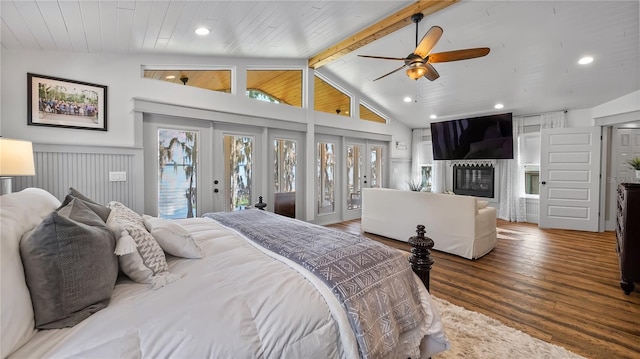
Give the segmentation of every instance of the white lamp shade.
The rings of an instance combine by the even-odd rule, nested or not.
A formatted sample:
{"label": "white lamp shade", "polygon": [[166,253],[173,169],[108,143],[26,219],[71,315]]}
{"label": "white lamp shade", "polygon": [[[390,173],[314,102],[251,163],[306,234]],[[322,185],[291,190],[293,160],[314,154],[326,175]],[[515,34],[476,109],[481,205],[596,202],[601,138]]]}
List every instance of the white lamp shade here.
{"label": "white lamp shade", "polygon": [[0,176],[31,176],[35,175],[35,170],[32,143],[29,141],[4,138],[0,138]]}

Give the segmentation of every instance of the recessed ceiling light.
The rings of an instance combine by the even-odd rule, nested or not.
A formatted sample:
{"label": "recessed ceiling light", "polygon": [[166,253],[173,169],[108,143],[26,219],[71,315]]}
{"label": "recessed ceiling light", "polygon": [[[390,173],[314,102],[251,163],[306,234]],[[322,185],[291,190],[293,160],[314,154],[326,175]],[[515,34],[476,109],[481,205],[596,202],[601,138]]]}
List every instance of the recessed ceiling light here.
{"label": "recessed ceiling light", "polygon": [[493,107],[496,109],[500,109],[504,108],[504,105],[500,103],[497,104]]}
{"label": "recessed ceiling light", "polygon": [[411,98],[407,96],[407,97],[404,98],[404,102],[410,102],[413,100]]}
{"label": "recessed ceiling light", "polygon": [[204,27],[200,27],[195,30],[195,33],[199,35],[206,35],[210,33],[210,31],[209,29]]}
{"label": "recessed ceiling light", "polygon": [[434,114],[432,114],[431,116],[430,114],[430,119],[435,119],[438,117]]}
{"label": "recessed ceiling light", "polygon": [[173,75],[169,75],[165,77],[167,80],[175,79],[175,76]]}
{"label": "recessed ceiling light", "polygon": [[589,56],[588,56],[581,58],[578,62],[579,64],[584,65],[588,64],[592,62],[593,62],[593,58]]}

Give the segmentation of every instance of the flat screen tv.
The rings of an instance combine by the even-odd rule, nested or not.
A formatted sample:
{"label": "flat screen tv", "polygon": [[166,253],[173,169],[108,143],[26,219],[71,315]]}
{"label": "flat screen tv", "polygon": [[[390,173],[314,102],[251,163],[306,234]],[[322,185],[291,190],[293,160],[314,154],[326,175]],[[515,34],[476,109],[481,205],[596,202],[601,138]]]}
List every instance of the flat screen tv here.
{"label": "flat screen tv", "polygon": [[501,114],[431,123],[431,127],[433,155],[434,160],[493,159],[513,159],[513,148],[512,113]]}

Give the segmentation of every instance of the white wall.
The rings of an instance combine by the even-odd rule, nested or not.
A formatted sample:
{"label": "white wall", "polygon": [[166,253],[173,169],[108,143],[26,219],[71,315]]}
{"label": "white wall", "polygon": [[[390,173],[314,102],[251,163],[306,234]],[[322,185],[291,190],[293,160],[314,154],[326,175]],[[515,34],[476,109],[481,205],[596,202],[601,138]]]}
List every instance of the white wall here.
{"label": "white wall", "polygon": [[[265,119],[306,126],[307,149],[305,175],[312,180],[314,169],[313,148],[314,126],[326,126],[360,132],[366,138],[369,134],[391,136],[389,158],[396,160],[410,160],[411,152],[407,150],[397,150],[393,144],[400,142],[411,143],[411,129],[391,117],[388,124],[380,123],[313,111],[313,75],[305,59],[255,59],[200,56],[120,55],[2,50],[0,54],[0,72],[2,79],[0,86],[0,136],[30,140],[36,143],[123,147],[142,147],[141,115],[133,106],[143,100],[149,103],[170,104],[174,108],[185,108],[185,113],[206,112],[202,119],[213,120],[223,118],[241,123],[250,124]],[[31,73],[108,86],[107,131],[92,131],[27,125],[27,73]],[[249,68],[297,68],[303,70],[303,78],[308,81],[303,94],[303,109],[245,98],[246,80],[245,70]],[[229,94],[143,78],[143,66],[157,68],[198,68],[202,69],[233,68],[233,93]],[[384,114],[384,109],[376,107],[376,103],[362,96],[353,89],[332,79],[352,96],[354,105],[353,115],[358,116],[358,104],[361,99]],[[307,220],[313,220],[313,186],[307,186]],[[188,117],[179,113],[171,113],[175,116]],[[405,167],[401,166],[396,170],[405,171]],[[410,174],[399,173],[403,178]],[[386,171],[391,172],[389,163]]]}
{"label": "white wall", "polygon": [[[399,141],[409,142],[411,136],[410,128],[392,118],[387,125],[351,118],[320,113],[310,110],[252,100],[244,96],[245,84],[244,70],[249,66],[271,68],[299,68],[307,72],[306,60],[226,58],[221,57],[140,55],[134,56],[76,53],[11,51],[3,50],[1,54],[1,64],[2,82],[1,87],[0,136],[27,139],[37,143],[92,145],[105,145],[121,147],[135,146],[133,98],[141,98],[166,103],[221,112],[302,123],[312,122],[316,124],[351,129],[363,132],[392,135],[392,143]],[[108,86],[108,132],[45,127],[27,126],[27,72]],[[197,67],[201,68],[228,67],[236,70],[236,89],[239,95],[215,92],[189,86],[180,86],[167,82],[142,78],[142,69],[144,65],[158,68],[169,66]],[[391,147],[391,158],[410,158],[408,151],[398,151]],[[361,98],[352,89],[344,88],[353,94],[355,102]],[[376,105],[371,101],[365,99],[369,104]]]}

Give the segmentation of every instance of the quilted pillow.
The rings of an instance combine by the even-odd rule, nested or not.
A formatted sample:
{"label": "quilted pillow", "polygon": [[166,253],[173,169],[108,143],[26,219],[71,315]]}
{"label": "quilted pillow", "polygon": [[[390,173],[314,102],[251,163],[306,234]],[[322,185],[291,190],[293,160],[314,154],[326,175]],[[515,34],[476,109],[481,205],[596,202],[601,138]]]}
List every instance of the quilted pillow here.
{"label": "quilted pillow", "polygon": [[119,256],[120,269],[133,281],[140,283],[150,284],[152,289],[157,289],[179,278],[169,272],[164,252],[152,235],[146,230],[141,216],[121,203],[113,200],[107,205],[112,211],[112,215],[108,220],[108,224],[114,233],[117,239],[116,252]]}
{"label": "quilted pillow", "polygon": [[65,206],[50,214],[32,231],[24,236],[20,243],[20,249],[27,285],[29,289],[34,311],[35,327],[41,329],[54,329],[74,326],[94,313],[106,307],[110,299],[118,274],[118,260],[114,254],[115,242],[114,236],[99,216],[81,200],[74,198]]}
{"label": "quilted pillow", "polygon": [[190,233],[183,227],[173,221],[144,215],[143,220],[146,228],[156,240],[165,252],[174,256],[193,259],[203,257],[201,250]]}

